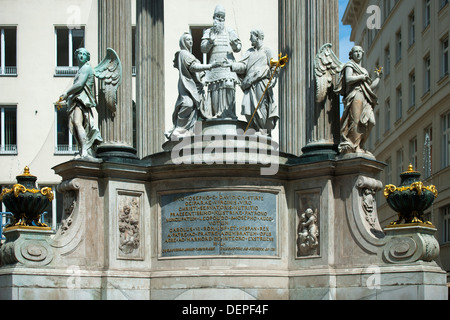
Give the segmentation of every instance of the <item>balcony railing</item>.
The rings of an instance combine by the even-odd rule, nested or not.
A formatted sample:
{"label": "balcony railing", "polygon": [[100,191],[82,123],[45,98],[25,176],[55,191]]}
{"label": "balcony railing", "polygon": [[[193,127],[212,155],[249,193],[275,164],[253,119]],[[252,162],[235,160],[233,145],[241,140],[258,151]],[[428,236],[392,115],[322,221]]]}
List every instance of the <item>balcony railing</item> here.
{"label": "balcony railing", "polygon": [[18,153],[17,149],[17,145],[1,145],[0,148],[0,154],[5,155],[16,155]]}
{"label": "balcony railing", "polygon": [[3,67],[0,67],[0,75],[3,76],[13,76],[17,75],[17,67],[13,66],[7,66]]}
{"label": "balcony railing", "polygon": [[70,67],[62,66],[64,67],[59,66],[55,68],[55,75],[58,76],[75,76],[77,73],[79,69],[79,67]]}
{"label": "balcony railing", "polygon": [[78,147],[75,145],[71,146],[67,145],[57,145],[55,149],[55,154],[60,155],[73,155],[77,153],[78,151]]}

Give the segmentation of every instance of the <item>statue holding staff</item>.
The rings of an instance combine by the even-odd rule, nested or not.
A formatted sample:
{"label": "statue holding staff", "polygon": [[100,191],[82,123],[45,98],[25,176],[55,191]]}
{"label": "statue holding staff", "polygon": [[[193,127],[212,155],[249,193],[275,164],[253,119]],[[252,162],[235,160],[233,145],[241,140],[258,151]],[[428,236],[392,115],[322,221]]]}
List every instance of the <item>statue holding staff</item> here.
{"label": "statue holding staff", "polygon": [[250,34],[250,39],[252,46],[246,53],[242,60],[236,63],[232,63],[232,71],[235,71],[241,78],[241,88],[244,93],[242,104],[242,115],[245,115],[249,126],[262,133],[271,136],[271,132],[276,126],[279,116],[277,104],[275,104],[273,90],[277,82],[277,76],[279,71],[278,66],[273,64],[273,55],[271,50],[264,45],[264,33],[260,30],[253,30]]}

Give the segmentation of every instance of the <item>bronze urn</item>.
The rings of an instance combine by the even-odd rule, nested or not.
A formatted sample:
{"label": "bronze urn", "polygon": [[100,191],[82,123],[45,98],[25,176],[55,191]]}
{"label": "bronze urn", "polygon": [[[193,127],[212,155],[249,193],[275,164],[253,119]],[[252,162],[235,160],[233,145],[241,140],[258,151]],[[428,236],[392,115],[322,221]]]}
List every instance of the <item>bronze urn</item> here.
{"label": "bronze urn", "polygon": [[40,222],[40,217],[47,207],[54,200],[54,195],[51,188],[43,188],[39,191],[36,186],[37,177],[30,174],[30,169],[26,167],[23,174],[16,177],[17,183],[10,189],[4,188],[0,196],[0,201],[2,201],[7,209],[13,214],[13,222],[5,228],[16,227],[48,228],[48,226]]}
{"label": "bronze urn", "polygon": [[425,186],[420,180],[421,173],[415,171],[412,165],[410,165],[408,170],[400,175],[401,179],[401,183],[400,187],[389,185],[385,187],[384,195],[390,207],[398,213],[400,219],[390,224],[394,226],[402,223],[406,224],[423,223],[430,225],[432,224],[429,222],[424,222],[424,211],[431,207],[435,200],[439,196],[435,186]]}

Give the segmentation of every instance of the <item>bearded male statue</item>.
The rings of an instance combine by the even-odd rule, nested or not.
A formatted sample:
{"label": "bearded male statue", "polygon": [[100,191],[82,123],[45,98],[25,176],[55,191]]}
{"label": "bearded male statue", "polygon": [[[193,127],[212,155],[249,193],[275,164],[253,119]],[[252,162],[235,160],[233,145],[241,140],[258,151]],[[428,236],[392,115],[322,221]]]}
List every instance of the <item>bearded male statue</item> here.
{"label": "bearded male statue", "polygon": [[[236,85],[240,83],[237,74],[231,71],[231,66],[222,66],[224,67],[215,68],[206,72],[205,82],[208,86],[207,99],[204,109],[202,113],[206,118],[226,118],[237,119],[236,112]],[[225,61],[234,62],[235,60],[233,53],[237,53],[241,51],[242,47],[241,41],[235,31],[225,27],[225,18],[226,14],[223,6],[219,5],[215,8],[214,17],[214,26],[204,32],[201,45],[202,52],[209,55],[209,63],[219,62],[220,63]]]}

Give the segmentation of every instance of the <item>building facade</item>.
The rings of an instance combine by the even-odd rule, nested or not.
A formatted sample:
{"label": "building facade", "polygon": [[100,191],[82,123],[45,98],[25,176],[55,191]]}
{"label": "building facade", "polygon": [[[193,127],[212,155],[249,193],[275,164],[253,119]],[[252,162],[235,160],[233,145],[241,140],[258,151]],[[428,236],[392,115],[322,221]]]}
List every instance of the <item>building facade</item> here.
{"label": "building facade", "polygon": [[[17,175],[22,173],[25,166],[29,166],[32,174],[37,176],[40,187],[46,186],[55,187],[62,179],[51,170],[56,165],[73,159],[78,152],[75,140],[69,132],[67,114],[65,107],[58,109],[57,100],[73,83],[74,77],[78,70],[73,51],[81,47],[87,48],[91,54],[91,64],[94,68],[103,59],[99,55],[99,5],[97,0],[47,0],[36,2],[21,0],[0,0],[0,113],[1,117],[0,140],[0,184],[2,188],[15,183]],[[185,32],[192,32],[194,40],[194,53],[201,60],[205,59],[198,50],[203,30],[212,26],[214,9],[218,2],[209,0],[193,0],[187,1],[165,0],[164,29],[165,74],[163,79],[153,79],[165,82],[165,123],[161,124],[161,131],[168,131],[172,126],[172,114],[178,94],[178,72],[173,66],[174,55],[179,49],[179,38]],[[227,9],[226,26],[237,30],[243,45],[242,53],[236,54],[236,59],[242,57],[250,46],[250,30],[261,29],[265,32],[265,44],[276,53],[278,49],[278,0],[237,1],[225,0],[220,2]],[[58,193],[44,220],[56,229],[62,213],[62,200]],[[133,50],[135,54],[136,12],[136,1],[132,1]],[[136,101],[135,55],[133,54],[133,64],[125,67],[133,69],[133,101]],[[238,88],[236,98],[238,110],[243,95]],[[1,205],[0,212],[7,210]]]}
{"label": "building facade", "polygon": [[[383,66],[384,76],[378,89],[379,105],[374,109],[377,124],[368,143],[368,147],[378,160],[387,163],[386,169],[379,178],[386,184],[400,185],[400,174],[408,169],[409,164],[422,173],[421,179],[427,185],[436,185],[439,195],[431,209],[426,212],[426,216],[438,229],[437,237],[441,245],[441,266],[450,272],[450,103],[449,52],[450,12],[449,0],[372,0],[358,1],[350,0],[343,20],[344,24],[353,26],[351,40],[365,49],[365,56],[363,64],[370,73]],[[381,194],[378,198],[380,220],[383,227],[396,220],[396,214],[390,208]]]}

